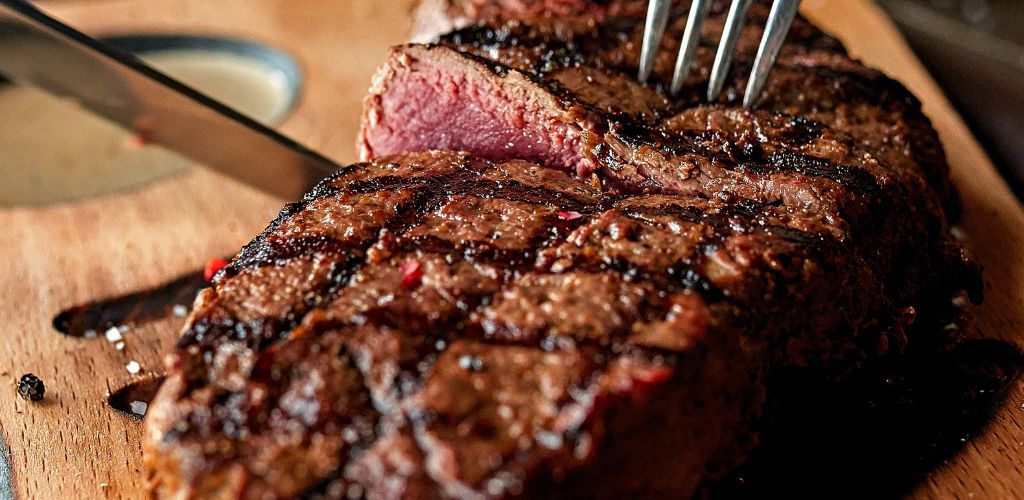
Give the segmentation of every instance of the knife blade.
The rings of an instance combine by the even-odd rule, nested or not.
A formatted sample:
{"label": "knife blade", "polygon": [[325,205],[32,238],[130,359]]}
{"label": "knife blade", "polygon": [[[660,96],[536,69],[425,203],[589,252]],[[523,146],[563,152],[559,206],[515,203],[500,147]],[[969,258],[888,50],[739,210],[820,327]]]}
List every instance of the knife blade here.
{"label": "knife blade", "polygon": [[286,199],[296,199],[339,167],[335,162],[151,67],[135,56],[105,44],[51,17],[23,0],[0,0],[0,73],[16,81],[25,81],[53,94],[74,99],[84,107],[135,133],[144,141],[158,144],[254,187]]}

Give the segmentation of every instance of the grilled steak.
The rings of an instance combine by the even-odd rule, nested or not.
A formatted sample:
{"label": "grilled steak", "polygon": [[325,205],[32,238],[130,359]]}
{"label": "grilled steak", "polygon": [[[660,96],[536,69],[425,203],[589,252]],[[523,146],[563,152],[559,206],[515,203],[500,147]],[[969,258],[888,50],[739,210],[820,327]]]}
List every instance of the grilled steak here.
{"label": "grilled steak", "polygon": [[853,253],[819,217],[737,197],[608,194],[566,174],[519,161],[496,164],[455,152],[401,155],[347,168],[281,214],[200,297],[169,365],[169,377],[148,416],[147,462],[161,495],[288,497],[299,495],[397,497],[555,495],[560,491],[599,496],[688,494],[736,464],[754,440],[749,426],[762,410],[765,374],[773,364],[840,358],[900,341],[900,320],[879,302],[883,276]]}
{"label": "grilled steak", "polygon": [[[848,58],[839,44],[800,19],[758,110],[739,109],[740,81],[716,105],[696,105],[711,53],[701,48],[697,74],[679,99],[663,93],[670,61],[660,61],[655,85],[634,84],[637,16],[607,15],[601,20],[539,15],[540,20],[474,26],[445,36],[438,44],[400,46],[375,79],[360,140],[366,163],[347,167],[282,212],[199,296],[179,344],[168,358],[168,378],[147,416],[146,463],[159,496],[286,498],[688,497],[703,491],[741,462],[756,440],[770,375],[782,369],[819,377],[841,377],[872,357],[898,355],[915,320],[939,313],[966,290],[979,299],[978,270],[948,236],[945,206],[953,206],[943,154],[916,100],[898,84]],[[739,67],[760,33],[747,28]],[[751,16],[762,20],[767,11],[756,4]]]}
{"label": "grilled steak", "polygon": [[[669,81],[686,15],[678,15],[666,34],[650,87],[635,82],[643,20],[636,17],[616,17],[597,24],[590,18],[560,18],[534,23],[516,21],[470,27],[443,36],[437,45],[398,47],[375,79],[367,105],[360,147],[364,158],[389,153],[447,147],[468,150],[486,157],[529,159],[551,167],[587,172],[600,169],[607,179],[636,187],[661,188],[687,177],[676,168],[648,168],[658,175],[643,175],[646,162],[633,158],[639,143],[648,142],[679,113],[700,105],[724,19],[718,8],[705,26],[705,45],[698,49],[693,74],[678,97],[670,99],[663,90]],[[944,155],[934,130],[921,112],[919,102],[900,84],[850,58],[839,42],[798,17],[760,101],[758,109],[794,115],[845,134],[868,149],[881,162],[895,169],[923,173],[944,204],[953,205]],[[751,8],[738,47],[729,84],[723,91],[720,104],[731,108],[738,105],[769,8],[757,2]]]}
{"label": "grilled steak", "polygon": [[[917,101],[901,85],[847,57],[839,43],[798,18],[757,111],[749,112],[736,107],[746,82],[737,74],[718,105],[699,106],[712,56],[711,48],[699,49],[695,74],[679,98],[670,99],[659,84],[644,86],[634,82],[642,22],[633,18],[614,18],[599,24],[572,18],[530,24],[517,22],[471,27],[445,36],[438,44],[399,46],[376,77],[367,102],[360,142],[363,158],[398,152],[439,148],[468,151],[492,160],[523,159],[585,177],[595,172],[607,187],[633,193],[675,193],[706,197],[729,195],[815,214],[837,231],[836,236],[885,270],[886,291],[897,306],[919,308],[917,290],[931,288],[944,279],[946,224],[942,206],[955,207],[942,150]],[[755,50],[767,10],[754,4],[736,59],[743,62]],[[661,83],[669,81],[673,50],[666,46],[655,75]],[[713,39],[723,20],[713,17],[707,35]],[[665,40],[679,40],[676,32]]]}

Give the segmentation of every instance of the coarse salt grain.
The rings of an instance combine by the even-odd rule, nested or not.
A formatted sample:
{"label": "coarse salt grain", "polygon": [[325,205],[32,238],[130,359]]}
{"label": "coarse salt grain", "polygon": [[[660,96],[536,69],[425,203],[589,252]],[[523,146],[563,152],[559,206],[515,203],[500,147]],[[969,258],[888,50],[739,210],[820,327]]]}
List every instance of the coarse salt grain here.
{"label": "coarse salt grain", "polygon": [[122,332],[116,327],[112,327],[105,332],[105,338],[110,342],[117,342],[123,340]]}
{"label": "coarse salt grain", "polygon": [[173,306],[172,311],[173,315],[177,317],[182,317],[186,316],[188,312],[188,308],[181,304],[177,304]]}
{"label": "coarse salt grain", "polygon": [[563,441],[561,436],[552,432],[541,431],[536,433],[534,437],[538,443],[547,448],[552,449],[556,449],[562,446]]}
{"label": "coarse salt grain", "polygon": [[93,329],[88,329],[83,332],[83,337],[89,339],[96,338],[97,336],[97,332]]}
{"label": "coarse salt grain", "polygon": [[114,347],[118,350],[124,350],[125,346],[125,344],[122,340],[121,342],[117,342]]}
{"label": "coarse salt grain", "polygon": [[129,363],[125,365],[126,370],[131,374],[136,374],[141,371],[141,367],[138,362],[134,361],[130,361]]}
{"label": "coarse salt grain", "polygon": [[130,409],[132,413],[137,415],[144,416],[148,409],[148,403],[141,401],[135,401],[130,402]]}
{"label": "coarse salt grain", "polygon": [[347,497],[351,499],[355,499],[364,497],[364,491],[361,485],[356,484],[352,484],[347,488],[346,493]]}

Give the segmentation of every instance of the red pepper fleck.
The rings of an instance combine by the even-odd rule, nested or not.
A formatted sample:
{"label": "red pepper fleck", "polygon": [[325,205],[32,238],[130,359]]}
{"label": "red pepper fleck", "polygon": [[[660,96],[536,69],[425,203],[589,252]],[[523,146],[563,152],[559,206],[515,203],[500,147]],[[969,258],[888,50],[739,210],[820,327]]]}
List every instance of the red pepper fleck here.
{"label": "red pepper fleck", "polygon": [[424,274],[420,262],[413,260],[405,262],[401,267],[400,270],[402,274],[402,278],[400,282],[401,287],[408,290],[418,287],[421,283]]}
{"label": "red pepper fleck", "polygon": [[652,385],[664,382],[672,376],[673,372],[672,368],[661,366],[651,366],[636,370],[633,374],[634,379],[639,382],[646,385]]}
{"label": "red pepper fleck", "polygon": [[143,148],[149,145],[149,141],[145,138],[140,135],[136,134],[130,134],[126,139],[124,145],[126,149],[134,150],[138,150]]}
{"label": "red pepper fleck", "polygon": [[218,257],[208,260],[204,267],[204,271],[203,276],[206,281],[212,281],[215,275],[229,264],[227,260]]}
{"label": "red pepper fleck", "polygon": [[578,219],[584,216],[578,212],[574,211],[560,211],[555,214],[561,219],[569,221]]}
{"label": "red pepper fleck", "polygon": [[154,128],[150,119],[146,118],[135,119],[133,126],[133,130],[130,136],[127,138],[125,143],[126,147],[133,149],[140,149],[148,145],[152,142],[152,137]]}

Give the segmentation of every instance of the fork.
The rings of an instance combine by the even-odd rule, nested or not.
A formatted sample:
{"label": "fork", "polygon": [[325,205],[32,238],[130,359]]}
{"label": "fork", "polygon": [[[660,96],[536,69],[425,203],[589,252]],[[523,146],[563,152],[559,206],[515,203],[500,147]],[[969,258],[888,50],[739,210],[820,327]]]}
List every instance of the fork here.
{"label": "fork", "polygon": [[[743,105],[749,108],[755,104],[763,88],[797,13],[800,0],[774,0],[754,63],[753,69],[744,94]],[[734,51],[744,24],[744,19],[753,0],[733,0],[730,8],[711,72],[707,94],[707,101],[715,101],[720,94],[730,67]],[[683,35],[674,70],[670,91],[671,95],[677,95],[689,75],[701,36],[701,31],[714,0],[693,0]],[[645,84],[652,73],[654,64],[669,17],[672,0],[650,0],[643,39],[638,80]]]}

